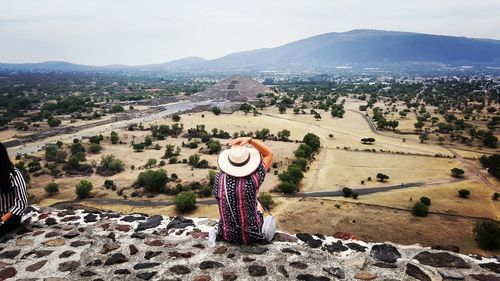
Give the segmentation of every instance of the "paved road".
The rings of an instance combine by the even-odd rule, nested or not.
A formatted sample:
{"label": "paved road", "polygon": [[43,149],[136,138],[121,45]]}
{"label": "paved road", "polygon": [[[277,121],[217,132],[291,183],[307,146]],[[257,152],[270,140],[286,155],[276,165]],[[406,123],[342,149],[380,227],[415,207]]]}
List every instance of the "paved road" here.
{"label": "paved road", "polygon": [[[82,201],[64,201],[56,203],[51,206],[56,207],[71,204],[82,202],[89,202],[104,205],[124,205],[134,207],[165,207],[174,205],[174,201],[136,201],[120,199],[98,198],[90,198]],[[368,188],[364,187],[357,187],[351,189],[360,195],[365,195],[407,188],[424,186],[430,184],[439,184],[453,182],[462,180],[464,179],[450,179],[450,180],[427,182],[416,182],[401,184],[380,186]],[[295,198],[310,197],[308,198],[320,197],[324,198],[329,197],[335,197],[342,196],[343,194],[342,190],[323,190],[325,191],[301,192],[289,195],[274,195],[278,197]],[[197,204],[208,205],[212,205],[217,203],[215,199],[212,198],[208,199],[197,200]]]}

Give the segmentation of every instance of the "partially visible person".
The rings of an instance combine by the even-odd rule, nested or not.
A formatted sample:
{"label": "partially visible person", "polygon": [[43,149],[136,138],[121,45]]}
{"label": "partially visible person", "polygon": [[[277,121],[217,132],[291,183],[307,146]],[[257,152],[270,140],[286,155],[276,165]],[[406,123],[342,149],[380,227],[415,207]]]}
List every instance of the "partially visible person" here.
{"label": "partially visible person", "polygon": [[27,193],[26,184],[22,174],[13,164],[10,159],[7,150],[4,145],[0,142],[0,237],[10,232],[20,225],[22,216],[27,206]]}

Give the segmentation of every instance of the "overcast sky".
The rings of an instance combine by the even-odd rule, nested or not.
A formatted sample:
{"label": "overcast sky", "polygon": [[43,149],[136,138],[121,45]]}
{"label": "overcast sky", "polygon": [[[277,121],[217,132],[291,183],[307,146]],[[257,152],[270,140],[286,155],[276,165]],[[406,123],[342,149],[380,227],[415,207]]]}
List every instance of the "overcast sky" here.
{"label": "overcast sky", "polygon": [[38,62],[52,60],[60,60],[92,65],[123,64],[135,65],[163,62],[188,56],[198,56],[211,59],[234,52],[266,47],[275,47],[292,41],[327,32],[341,32],[359,28],[379,29],[500,39],[500,0],[275,0],[136,0],[0,0],[0,62]]}

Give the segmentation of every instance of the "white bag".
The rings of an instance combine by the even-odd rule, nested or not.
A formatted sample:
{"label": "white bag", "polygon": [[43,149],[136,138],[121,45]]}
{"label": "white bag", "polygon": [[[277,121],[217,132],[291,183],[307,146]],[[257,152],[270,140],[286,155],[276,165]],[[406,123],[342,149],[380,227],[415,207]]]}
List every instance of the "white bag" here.
{"label": "white bag", "polygon": [[272,215],[273,214],[269,214],[268,216],[264,218],[264,221],[261,230],[261,232],[264,236],[267,242],[271,242],[275,235],[276,229],[276,221]]}

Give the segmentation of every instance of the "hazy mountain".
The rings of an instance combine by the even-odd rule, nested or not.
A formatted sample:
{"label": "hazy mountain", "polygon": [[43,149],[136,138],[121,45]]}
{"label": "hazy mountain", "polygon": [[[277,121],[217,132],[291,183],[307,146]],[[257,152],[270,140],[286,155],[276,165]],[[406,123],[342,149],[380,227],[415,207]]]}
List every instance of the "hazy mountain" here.
{"label": "hazy mountain", "polygon": [[[102,69],[107,67],[90,66],[86,65],[75,64],[67,62],[61,61],[46,61],[48,62],[34,63],[8,64],[0,63],[0,69],[16,70],[35,71],[86,71]],[[109,67],[112,68],[112,66]]]}
{"label": "hazy mountain", "polygon": [[418,63],[438,63],[455,65],[472,63],[487,64],[500,64],[500,41],[496,40],[474,39],[467,38],[402,32],[396,32],[373,30],[355,30],[344,33],[328,33],[293,42],[279,47],[231,54],[227,56],[207,62],[198,67],[224,69],[231,68],[266,69],[302,68],[313,68],[326,69],[337,66],[354,64],[367,65],[380,65]]}
{"label": "hazy mountain", "polygon": [[406,67],[413,65],[433,66],[437,64],[452,65],[475,65],[500,66],[500,41],[488,39],[471,39],[471,38],[375,30],[354,30],[349,32],[339,33],[328,33],[289,43],[278,47],[253,50],[231,54],[214,60],[208,60],[198,57],[189,57],[164,63],[138,66],[109,66],[99,67],[80,65],[63,62],[49,62],[34,64],[0,64],[0,69],[19,69],[69,71],[94,70],[171,70],[194,71],[201,70],[205,71],[270,70],[306,70],[310,69],[327,70],[340,66],[391,66]]}

